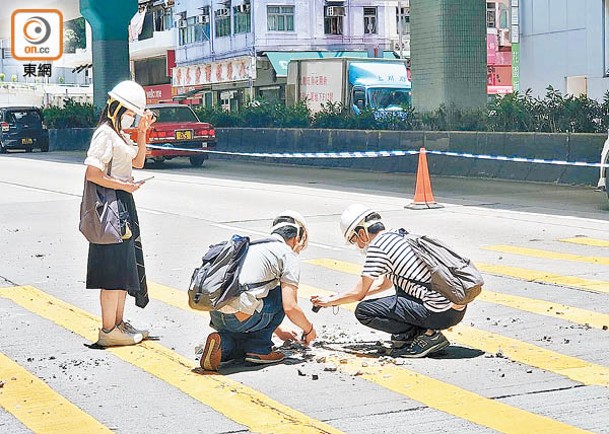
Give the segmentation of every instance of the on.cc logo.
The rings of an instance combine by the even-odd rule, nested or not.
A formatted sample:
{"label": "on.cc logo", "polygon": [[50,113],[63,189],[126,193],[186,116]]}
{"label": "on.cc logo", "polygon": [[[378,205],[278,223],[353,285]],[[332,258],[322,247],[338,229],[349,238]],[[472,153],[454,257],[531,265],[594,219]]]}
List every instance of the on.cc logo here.
{"label": "on.cc logo", "polygon": [[11,48],[13,59],[24,61],[52,61],[60,59],[63,53],[63,15],[59,10],[53,9],[19,9],[14,11],[11,17],[11,31],[12,41]]}

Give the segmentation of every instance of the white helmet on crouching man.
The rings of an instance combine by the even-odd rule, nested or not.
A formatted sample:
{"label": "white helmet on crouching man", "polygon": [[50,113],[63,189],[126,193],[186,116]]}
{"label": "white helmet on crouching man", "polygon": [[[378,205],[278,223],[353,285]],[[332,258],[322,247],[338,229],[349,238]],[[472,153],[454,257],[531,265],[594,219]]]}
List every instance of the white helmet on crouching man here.
{"label": "white helmet on crouching man", "polygon": [[[271,227],[271,234],[278,234],[282,236],[295,253],[299,253],[308,247],[308,232],[306,220],[300,213],[292,210],[285,210],[276,216],[273,220]],[[296,240],[291,243],[289,242],[292,238]]]}

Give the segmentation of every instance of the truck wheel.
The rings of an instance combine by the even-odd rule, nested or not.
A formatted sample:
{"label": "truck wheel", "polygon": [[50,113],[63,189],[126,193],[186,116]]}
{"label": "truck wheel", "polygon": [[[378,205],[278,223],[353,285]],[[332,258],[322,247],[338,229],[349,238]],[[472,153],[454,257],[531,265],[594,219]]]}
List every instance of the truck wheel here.
{"label": "truck wheel", "polygon": [[189,158],[190,162],[190,164],[194,167],[200,167],[204,164],[205,158],[201,156],[194,156]]}

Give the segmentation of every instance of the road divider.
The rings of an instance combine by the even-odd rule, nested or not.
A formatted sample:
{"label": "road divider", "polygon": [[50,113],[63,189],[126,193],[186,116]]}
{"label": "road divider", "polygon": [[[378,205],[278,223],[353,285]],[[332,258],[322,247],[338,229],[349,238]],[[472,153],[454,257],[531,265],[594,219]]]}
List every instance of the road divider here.
{"label": "road divider", "polygon": [[[152,145],[146,145],[151,149],[194,152],[232,156],[264,158],[295,159],[339,159],[399,157],[419,154],[420,150],[392,150],[374,151],[330,152],[309,152],[275,153],[245,152],[223,151],[200,149],[184,148],[172,146]],[[600,168],[603,164],[599,163],[531,158],[481,154],[463,153],[434,150],[426,150],[426,154],[438,155],[470,159],[475,159],[501,161],[508,161],[524,163],[564,166],[589,167]]]}

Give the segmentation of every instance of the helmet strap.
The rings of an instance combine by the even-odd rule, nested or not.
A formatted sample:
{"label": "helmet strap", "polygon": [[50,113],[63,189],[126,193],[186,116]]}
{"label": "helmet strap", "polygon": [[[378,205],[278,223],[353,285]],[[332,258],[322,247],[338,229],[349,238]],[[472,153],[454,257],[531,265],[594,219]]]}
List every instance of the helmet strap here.
{"label": "helmet strap", "polygon": [[[107,114],[108,117],[112,123],[113,126],[116,131],[120,131],[120,119],[117,119],[119,111],[123,108],[123,104],[119,101],[114,99],[108,101]],[[113,102],[117,102],[118,103],[116,108],[112,113],[110,109],[110,108]]]}

